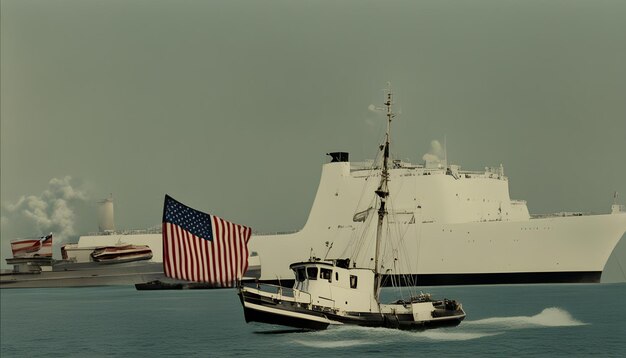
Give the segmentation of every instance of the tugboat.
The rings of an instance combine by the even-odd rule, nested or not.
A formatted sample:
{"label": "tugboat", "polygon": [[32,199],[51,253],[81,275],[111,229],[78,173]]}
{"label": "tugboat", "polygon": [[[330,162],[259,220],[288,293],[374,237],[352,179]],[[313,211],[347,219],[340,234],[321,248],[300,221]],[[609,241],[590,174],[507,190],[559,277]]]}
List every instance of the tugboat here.
{"label": "tugboat", "polygon": [[[380,327],[404,329],[424,329],[459,325],[466,315],[461,304],[454,300],[442,299],[433,299],[430,294],[412,294],[407,298],[384,304],[380,301],[383,273],[387,274],[390,270],[385,268],[381,260],[383,240],[388,239],[389,225],[387,205],[389,198],[390,129],[392,120],[395,116],[392,110],[393,98],[390,86],[387,91],[384,104],[386,108],[387,126],[384,143],[380,148],[382,159],[379,185],[375,191],[377,208],[377,217],[373,268],[369,267],[357,267],[356,263],[349,258],[339,259],[321,259],[311,256],[309,261],[293,263],[289,266],[295,276],[294,286],[290,289],[275,285],[242,283],[237,290],[244,310],[246,322],[258,322],[281,325],[303,329],[318,330],[325,329],[332,325],[346,324],[373,327]],[[357,249],[365,245],[355,245]]]}

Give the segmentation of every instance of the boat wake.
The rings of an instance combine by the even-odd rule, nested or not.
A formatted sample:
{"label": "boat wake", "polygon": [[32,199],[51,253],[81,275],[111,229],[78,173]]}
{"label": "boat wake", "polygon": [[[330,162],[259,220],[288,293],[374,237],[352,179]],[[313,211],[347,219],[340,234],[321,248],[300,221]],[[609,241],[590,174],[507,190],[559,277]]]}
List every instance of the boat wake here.
{"label": "boat wake", "polygon": [[350,326],[335,327],[323,332],[310,332],[305,336],[301,336],[292,342],[308,347],[327,348],[339,348],[360,346],[393,344],[411,342],[440,341],[462,341],[471,340],[498,334],[491,332],[477,332],[459,331],[459,328],[446,328],[423,331],[419,332],[405,331],[383,328],[370,328]]}
{"label": "boat wake", "polygon": [[298,335],[298,339],[293,339],[294,343],[309,347],[324,348],[337,348],[372,345],[381,345],[392,344],[410,341],[417,342],[440,341],[466,341],[505,334],[509,331],[521,329],[548,327],[566,327],[586,325],[586,323],[579,321],[572,317],[570,313],[563,309],[555,307],[550,307],[533,316],[492,317],[473,321],[464,321],[459,327],[437,329],[422,331],[401,331],[383,328],[370,328],[354,326],[337,326],[324,331],[309,332]]}
{"label": "boat wake", "polygon": [[537,315],[531,316],[497,317],[488,318],[475,321],[467,321],[462,323],[463,326],[487,326],[497,328],[508,328],[513,329],[528,328],[540,326],[551,327],[561,327],[587,325],[573,318],[569,312],[557,307],[551,307],[545,309]]}
{"label": "boat wake", "polygon": [[341,348],[358,346],[362,346],[374,344],[378,343],[373,341],[367,340],[336,340],[332,341],[312,340],[296,340],[295,343],[305,346],[309,347],[318,348]]}

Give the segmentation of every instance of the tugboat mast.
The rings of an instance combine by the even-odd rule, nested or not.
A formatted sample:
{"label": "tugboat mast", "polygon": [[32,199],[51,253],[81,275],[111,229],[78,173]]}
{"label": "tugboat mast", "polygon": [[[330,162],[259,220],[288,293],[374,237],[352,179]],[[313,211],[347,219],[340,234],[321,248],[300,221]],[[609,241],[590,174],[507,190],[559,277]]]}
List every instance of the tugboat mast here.
{"label": "tugboat mast", "polygon": [[383,226],[384,219],[387,213],[386,206],[386,202],[389,195],[388,185],[389,177],[388,165],[390,148],[390,125],[392,120],[395,116],[391,108],[393,101],[392,91],[390,82],[388,85],[387,92],[384,104],[386,108],[387,126],[385,138],[385,143],[379,147],[383,152],[383,159],[381,176],[381,180],[379,186],[375,192],[380,197],[380,206],[378,210],[378,217],[376,239],[374,271],[376,277],[374,289],[375,297],[379,298],[380,287],[382,275],[380,273],[379,260]]}

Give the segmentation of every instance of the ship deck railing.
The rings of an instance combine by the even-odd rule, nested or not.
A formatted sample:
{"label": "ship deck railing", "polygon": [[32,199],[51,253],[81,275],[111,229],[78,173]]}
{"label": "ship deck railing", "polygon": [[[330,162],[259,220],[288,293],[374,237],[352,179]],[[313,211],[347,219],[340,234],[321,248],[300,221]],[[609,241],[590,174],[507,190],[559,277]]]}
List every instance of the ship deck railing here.
{"label": "ship deck railing", "polygon": [[531,215],[531,219],[551,218],[562,217],[575,217],[584,216],[599,215],[591,212],[557,212],[559,213],[539,214],[533,214]]}
{"label": "ship deck railing", "polygon": [[256,236],[265,236],[282,235],[298,233],[301,230],[291,230],[289,231],[268,232],[253,232],[253,235]]}
{"label": "ship deck railing", "polygon": [[311,294],[293,288],[289,288],[276,285],[260,283],[242,283],[245,291],[281,301],[299,302],[310,303],[311,301]]}
{"label": "ship deck railing", "polygon": [[159,227],[153,227],[155,228],[141,229],[115,230],[113,231],[89,232],[86,236],[100,236],[121,235],[131,235],[154,234],[161,234],[163,230]]}

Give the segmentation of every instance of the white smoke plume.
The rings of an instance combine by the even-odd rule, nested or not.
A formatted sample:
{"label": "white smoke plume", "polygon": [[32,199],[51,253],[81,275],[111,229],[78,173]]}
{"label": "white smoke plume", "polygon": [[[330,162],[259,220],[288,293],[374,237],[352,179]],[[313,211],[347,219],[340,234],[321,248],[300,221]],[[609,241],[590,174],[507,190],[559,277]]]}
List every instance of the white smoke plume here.
{"label": "white smoke plume", "polygon": [[88,197],[84,190],[72,187],[72,179],[69,175],[62,178],[54,178],[49,181],[48,188],[39,195],[22,196],[14,203],[3,203],[2,224],[19,227],[26,232],[17,234],[22,237],[43,235],[52,232],[55,243],[64,242],[69,238],[76,235],[76,217],[75,210],[87,202]]}
{"label": "white smoke plume", "polygon": [[430,148],[427,153],[423,155],[422,159],[428,164],[443,164],[445,160],[445,151],[441,144],[438,140],[432,140],[430,144]]}
{"label": "white smoke plume", "polygon": [[382,113],[381,109],[377,107],[373,104],[368,105],[368,111],[375,114],[376,115],[371,115],[367,118],[363,119],[366,125],[367,130],[372,131],[376,129],[378,124],[380,124],[380,121],[378,120]]}

